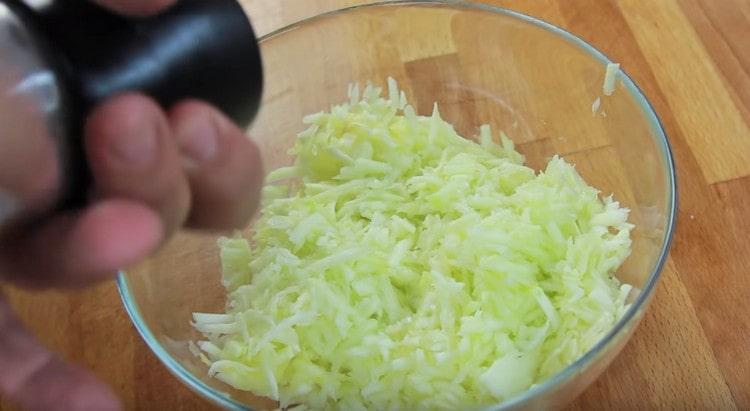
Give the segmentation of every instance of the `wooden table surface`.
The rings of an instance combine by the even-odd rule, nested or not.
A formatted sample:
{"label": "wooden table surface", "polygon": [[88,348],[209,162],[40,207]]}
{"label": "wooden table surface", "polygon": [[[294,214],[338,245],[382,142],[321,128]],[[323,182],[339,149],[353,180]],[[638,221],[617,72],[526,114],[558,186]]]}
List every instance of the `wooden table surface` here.
{"label": "wooden table surface", "polygon": [[[679,223],[672,251],[653,304],[635,335],[607,372],[570,407],[577,409],[750,409],[750,242],[746,239],[750,230],[750,10],[750,0],[484,0],[488,2],[539,17],[583,37],[625,67],[653,103],[666,128],[676,157],[680,187]],[[110,283],[83,292],[31,294],[5,288],[21,317],[46,344],[71,361],[91,369],[120,395],[127,409],[188,410],[211,408],[171,376],[139,338],[121,306],[114,284]],[[351,0],[244,0],[260,34],[313,13],[358,3]],[[14,408],[0,401],[0,411]]]}

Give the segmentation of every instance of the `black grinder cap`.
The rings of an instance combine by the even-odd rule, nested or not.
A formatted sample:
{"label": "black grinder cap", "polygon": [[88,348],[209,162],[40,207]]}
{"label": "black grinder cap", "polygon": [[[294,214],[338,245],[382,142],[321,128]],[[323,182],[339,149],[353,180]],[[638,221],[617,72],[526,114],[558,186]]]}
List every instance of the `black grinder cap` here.
{"label": "black grinder cap", "polygon": [[215,105],[241,126],[248,126],[258,112],[263,88],[262,62],[258,43],[250,22],[237,0],[181,0],[158,15],[146,17],[130,17],[117,14],[86,0],[56,0],[34,10],[19,0],[9,0],[10,4],[26,21],[37,34],[54,70],[60,78],[66,122],[66,134],[58,144],[65,144],[68,158],[62,159],[66,179],[62,202],[67,206],[82,204],[85,200],[90,180],[81,141],[85,118],[96,105],[114,95],[127,91],[139,91],[153,98],[166,108],[185,98],[201,99]]}

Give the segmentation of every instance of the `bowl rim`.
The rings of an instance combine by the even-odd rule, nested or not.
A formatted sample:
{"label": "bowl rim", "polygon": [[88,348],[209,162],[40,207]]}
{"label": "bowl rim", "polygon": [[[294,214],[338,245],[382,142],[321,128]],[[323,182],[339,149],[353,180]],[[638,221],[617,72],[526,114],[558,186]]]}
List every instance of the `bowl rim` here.
{"label": "bowl rim", "polygon": [[[617,337],[631,325],[639,321],[653,294],[668,257],[674,234],[677,219],[678,197],[677,175],[671,146],[662,123],[653,106],[639,87],[622,68],[620,79],[640,106],[649,122],[667,169],[668,193],[667,206],[669,214],[659,256],[643,288],[629,308],[610,331],[582,356],[543,382],[496,405],[488,408],[495,410],[508,409],[519,406],[541,394],[551,390],[573,377],[576,373],[592,364],[609,346],[617,341]],[[614,62],[603,53],[581,38],[566,30],[538,18],[505,8],[462,0],[383,0],[334,10],[302,19],[271,32],[259,38],[259,44],[309,23],[360,9],[398,6],[441,7],[469,11],[483,11],[513,18],[543,29],[577,46],[605,65]],[[136,329],[148,346],[169,371],[195,392],[227,410],[250,410],[247,406],[210,387],[188,371],[165,350],[145,323],[132,296],[125,271],[121,270],[117,278],[117,287],[124,306]]]}

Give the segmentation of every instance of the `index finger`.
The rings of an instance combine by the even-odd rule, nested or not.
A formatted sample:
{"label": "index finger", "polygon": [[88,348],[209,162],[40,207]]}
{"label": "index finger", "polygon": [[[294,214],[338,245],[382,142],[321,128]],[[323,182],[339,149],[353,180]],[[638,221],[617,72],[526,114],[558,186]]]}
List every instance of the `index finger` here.
{"label": "index finger", "polygon": [[117,12],[128,15],[137,16],[145,16],[154,14],[160,12],[176,3],[177,0],[92,0],[93,2]]}

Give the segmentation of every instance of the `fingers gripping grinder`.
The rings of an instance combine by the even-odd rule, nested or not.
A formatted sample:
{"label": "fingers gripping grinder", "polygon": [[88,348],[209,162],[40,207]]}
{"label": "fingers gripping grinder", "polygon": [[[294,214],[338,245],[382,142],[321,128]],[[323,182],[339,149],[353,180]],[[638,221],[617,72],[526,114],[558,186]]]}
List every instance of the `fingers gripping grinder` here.
{"label": "fingers gripping grinder", "polygon": [[258,110],[263,82],[260,53],[254,32],[240,4],[235,0],[179,0],[175,5],[158,15],[149,17],[128,17],[116,14],[87,0],[0,0],[0,231],[22,220],[39,217],[60,207],[75,207],[85,203],[90,179],[82,147],[83,126],[87,115],[97,104],[114,95],[127,91],[138,91],[149,95],[166,108],[184,98],[198,98],[213,104],[243,126],[249,124]]}

